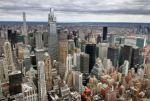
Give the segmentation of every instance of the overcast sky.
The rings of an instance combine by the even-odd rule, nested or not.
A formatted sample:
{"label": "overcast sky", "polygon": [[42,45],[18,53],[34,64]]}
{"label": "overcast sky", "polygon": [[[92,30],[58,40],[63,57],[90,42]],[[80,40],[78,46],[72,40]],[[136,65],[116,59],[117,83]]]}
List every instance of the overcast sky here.
{"label": "overcast sky", "polygon": [[150,0],[0,0],[0,21],[22,21],[22,12],[26,12],[27,17],[27,21],[47,21],[48,17],[49,9],[51,7],[55,9],[55,14],[57,18],[57,21],[62,22],[150,22]]}

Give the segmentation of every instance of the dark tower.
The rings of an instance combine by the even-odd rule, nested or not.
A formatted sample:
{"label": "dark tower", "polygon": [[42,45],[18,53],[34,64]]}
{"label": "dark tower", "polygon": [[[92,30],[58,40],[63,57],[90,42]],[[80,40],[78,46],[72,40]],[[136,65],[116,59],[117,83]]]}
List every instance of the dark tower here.
{"label": "dark tower", "polygon": [[107,40],[107,27],[103,27],[103,40]]}
{"label": "dark tower", "polygon": [[96,57],[96,45],[94,44],[87,44],[86,46],[85,53],[89,54],[89,73],[90,73],[95,63]]}

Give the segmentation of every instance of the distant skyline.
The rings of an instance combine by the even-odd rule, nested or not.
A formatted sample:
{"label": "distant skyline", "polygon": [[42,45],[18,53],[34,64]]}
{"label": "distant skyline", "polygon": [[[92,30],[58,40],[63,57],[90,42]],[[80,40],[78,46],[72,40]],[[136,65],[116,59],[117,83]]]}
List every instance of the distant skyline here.
{"label": "distant skyline", "polygon": [[27,20],[28,21],[48,21],[48,18],[49,8],[54,8],[55,10],[55,16],[57,17],[57,21],[60,22],[142,22],[146,23],[150,22],[150,0],[101,0],[52,0],[0,0],[0,21],[22,21],[22,12],[26,12]]}

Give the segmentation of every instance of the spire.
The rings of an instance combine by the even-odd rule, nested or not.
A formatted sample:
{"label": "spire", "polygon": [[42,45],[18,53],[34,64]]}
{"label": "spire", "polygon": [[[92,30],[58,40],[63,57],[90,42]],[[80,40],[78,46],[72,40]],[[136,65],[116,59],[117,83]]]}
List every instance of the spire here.
{"label": "spire", "polygon": [[28,44],[27,34],[27,30],[26,19],[26,14],[27,13],[23,12],[23,34],[25,38],[25,44]]}
{"label": "spire", "polygon": [[54,8],[50,8],[50,16],[53,17],[54,17]]}

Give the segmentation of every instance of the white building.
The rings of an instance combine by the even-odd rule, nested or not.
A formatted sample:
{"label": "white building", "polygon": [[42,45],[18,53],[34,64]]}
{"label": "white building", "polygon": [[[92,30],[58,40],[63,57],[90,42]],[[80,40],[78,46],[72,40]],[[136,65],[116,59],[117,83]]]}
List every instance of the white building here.
{"label": "white building", "polygon": [[83,87],[82,82],[83,76],[82,78],[82,73],[78,72],[79,71],[74,71],[73,74],[73,86],[75,89],[76,90],[79,92],[80,92],[80,95],[82,93],[82,89]]}
{"label": "white building", "polygon": [[4,44],[4,54],[6,61],[7,66],[8,64],[8,68],[10,71],[14,71],[15,69],[14,63],[13,62],[12,51],[10,42],[6,41]]}
{"label": "white building", "polygon": [[37,93],[37,89],[32,80],[31,80],[27,82],[22,84],[23,97],[23,101],[37,101],[38,99]]}
{"label": "white building", "polygon": [[47,96],[46,87],[45,74],[44,66],[45,66],[43,61],[39,61],[38,64],[38,101],[47,101]]}
{"label": "white building", "polygon": [[99,43],[97,44],[98,52],[98,57],[101,59],[107,58],[107,53],[109,44],[107,43]]}

